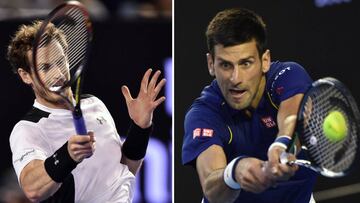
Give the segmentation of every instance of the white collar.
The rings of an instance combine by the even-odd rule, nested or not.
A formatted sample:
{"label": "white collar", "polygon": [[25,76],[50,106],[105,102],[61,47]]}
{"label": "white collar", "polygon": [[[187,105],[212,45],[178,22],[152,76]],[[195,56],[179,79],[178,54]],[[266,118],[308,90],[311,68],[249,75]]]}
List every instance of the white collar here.
{"label": "white collar", "polygon": [[36,108],[40,109],[40,110],[54,114],[67,114],[71,113],[71,111],[67,109],[61,109],[51,108],[39,103],[35,98],[35,100],[33,106]]}

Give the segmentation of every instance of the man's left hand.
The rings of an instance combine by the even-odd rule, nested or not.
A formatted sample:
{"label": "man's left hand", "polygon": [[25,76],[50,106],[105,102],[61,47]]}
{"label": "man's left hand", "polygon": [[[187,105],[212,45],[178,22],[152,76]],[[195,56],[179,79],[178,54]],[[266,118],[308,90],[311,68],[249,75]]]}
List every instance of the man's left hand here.
{"label": "man's left hand", "polygon": [[161,81],[157,83],[161,71],[157,70],[150,80],[150,76],[153,69],[148,69],[145,73],[142,79],[141,84],[140,90],[137,97],[133,98],[127,86],[122,86],[122,93],[126,101],[127,106],[130,118],[140,127],[144,129],[150,127],[152,124],[153,111],[165,100],[165,97],[163,96],[157,99],[157,97],[160,91],[165,84],[166,80],[161,78]]}

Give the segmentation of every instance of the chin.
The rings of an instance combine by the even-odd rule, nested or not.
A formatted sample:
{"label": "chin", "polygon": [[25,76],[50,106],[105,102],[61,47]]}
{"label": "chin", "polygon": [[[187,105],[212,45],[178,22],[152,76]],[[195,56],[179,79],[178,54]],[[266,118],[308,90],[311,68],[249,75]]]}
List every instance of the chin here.
{"label": "chin", "polygon": [[247,107],[242,104],[233,102],[227,102],[231,108],[232,107],[234,109],[238,110],[242,110],[246,108]]}
{"label": "chin", "polygon": [[238,110],[243,110],[247,108],[241,105],[231,105],[232,108]]}
{"label": "chin", "polygon": [[54,93],[51,93],[47,95],[43,98],[47,101],[55,104],[59,104],[63,103],[63,100],[61,96]]}

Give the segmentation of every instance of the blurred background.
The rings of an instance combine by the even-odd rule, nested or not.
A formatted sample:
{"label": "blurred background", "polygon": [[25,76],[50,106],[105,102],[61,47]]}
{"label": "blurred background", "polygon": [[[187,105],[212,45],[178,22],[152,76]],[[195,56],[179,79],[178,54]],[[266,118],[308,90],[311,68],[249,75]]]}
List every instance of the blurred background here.
{"label": "blurred background", "polygon": [[[281,0],[273,1],[251,0],[203,1],[189,1],[174,0],[175,14],[175,72],[174,76],[175,84],[174,104],[175,108],[175,156],[174,161],[175,173],[175,202],[200,202],[202,197],[201,189],[196,171],[189,166],[181,166],[181,151],[183,135],[183,121],[186,112],[195,98],[199,96],[202,89],[212,81],[207,71],[206,56],[207,51],[205,33],[207,25],[217,12],[227,8],[236,7],[244,7],[253,10],[263,17],[268,27],[269,46],[273,60],[298,62],[306,68],[314,80],[328,76],[336,77],[347,86],[353,94],[356,100],[360,105],[359,77],[357,73],[359,68],[357,59],[359,54],[360,40],[360,32],[357,27],[360,16],[360,2],[353,0],[309,0],[297,1]],[[359,202],[360,196],[360,170],[352,175],[344,178],[330,179],[319,177],[314,194],[318,203],[336,203],[343,202],[352,203]]]}
{"label": "blurred background", "polygon": [[[84,93],[96,95],[106,104],[114,119],[120,135],[124,136],[130,123],[130,119],[127,112],[126,105],[120,90],[121,86],[127,84],[133,96],[137,95],[142,77],[147,69],[162,70],[162,76],[167,79],[167,84],[160,94],[166,96],[168,100],[156,109],[154,116],[155,129],[151,138],[143,166],[139,174],[134,202],[157,203],[164,203],[171,202],[172,192],[172,180],[171,176],[172,166],[172,51],[172,0],[81,0],[91,13],[94,30],[94,36],[89,64],[84,80]],[[8,43],[20,24],[27,24],[36,19],[44,19],[49,12],[64,1],[58,0],[0,0],[0,85],[3,89],[0,102],[2,115],[0,121],[2,131],[0,139],[0,152],[2,156],[0,167],[0,203],[20,203],[27,202],[19,188],[12,166],[9,142],[9,137],[13,127],[25,114],[31,107],[34,101],[32,90],[21,82],[18,77],[11,72],[10,65],[5,58]]]}

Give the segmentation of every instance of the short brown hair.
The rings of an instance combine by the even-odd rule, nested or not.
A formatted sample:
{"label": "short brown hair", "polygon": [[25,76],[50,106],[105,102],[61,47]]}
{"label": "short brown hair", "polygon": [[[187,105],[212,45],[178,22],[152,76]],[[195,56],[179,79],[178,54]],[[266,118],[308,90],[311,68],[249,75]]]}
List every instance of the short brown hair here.
{"label": "short brown hair", "polygon": [[266,26],[264,22],[260,16],[254,12],[250,10],[242,8],[235,8],[221,11],[212,19],[207,28],[206,35],[207,43],[208,47],[208,51],[214,56],[214,45],[220,44],[225,47],[232,46],[248,42],[255,39],[260,56],[265,52],[266,48],[267,41]]}
{"label": "short brown hair", "polygon": [[[37,33],[39,31],[43,21],[35,20],[37,21],[33,21],[31,25],[21,25],[10,42],[7,53],[7,58],[11,65],[13,73],[17,73],[18,68],[23,68],[25,71],[30,72],[30,65],[27,56],[27,51],[31,50]],[[64,34],[57,28],[52,24],[50,23],[47,25],[46,38],[51,39],[58,39],[61,45],[65,48],[66,46],[66,40]]]}

